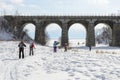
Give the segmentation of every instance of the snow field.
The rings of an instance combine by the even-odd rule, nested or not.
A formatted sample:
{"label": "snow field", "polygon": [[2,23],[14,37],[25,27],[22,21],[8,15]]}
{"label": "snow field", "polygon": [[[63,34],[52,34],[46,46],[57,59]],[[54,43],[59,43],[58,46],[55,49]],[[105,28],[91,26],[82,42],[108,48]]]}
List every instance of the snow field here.
{"label": "snow field", "polygon": [[25,59],[18,59],[18,43],[20,42],[15,42],[11,41],[7,42],[3,41],[0,46],[0,80],[120,80],[120,50],[119,48],[111,47],[94,47],[93,46],[92,51],[89,51],[87,47],[79,47],[79,49],[76,49],[68,50],[68,52],[64,52],[64,49],[58,49],[58,51],[57,53],[53,53],[52,48],[47,47],[38,45],[36,45],[36,49],[34,49],[35,53],[35,55],[33,56],[29,56],[29,44],[27,44],[27,46],[25,49]]}

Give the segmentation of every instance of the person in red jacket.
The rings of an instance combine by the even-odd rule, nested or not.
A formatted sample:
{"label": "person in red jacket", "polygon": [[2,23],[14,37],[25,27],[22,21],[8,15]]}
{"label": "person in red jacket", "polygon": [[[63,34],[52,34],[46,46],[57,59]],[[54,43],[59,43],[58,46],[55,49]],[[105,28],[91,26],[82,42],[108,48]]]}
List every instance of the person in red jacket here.
{"label": "person in red jacket", "polygon": [[30,45],[30,51],[29,55],[32,56],[30,55],[34,55],[33,48],[35,48],[34,42],[33,41]]}

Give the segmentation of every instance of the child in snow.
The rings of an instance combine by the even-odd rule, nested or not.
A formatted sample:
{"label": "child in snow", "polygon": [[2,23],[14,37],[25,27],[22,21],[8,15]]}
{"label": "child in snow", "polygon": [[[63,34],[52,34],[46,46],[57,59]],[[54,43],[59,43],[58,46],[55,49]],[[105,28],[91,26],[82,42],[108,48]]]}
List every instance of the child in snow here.
{"label": "child in snow", "polygon": [[24,47],[26,47],[26,46],[23,41],[21,41],[18,46],[19,48],[19,60],[21,58],[21,54],[22,54],[22,58],[24,58]]}
{"label": "child in snow", "polygon": [[34,55],[33,48],[35,48],[34,42],[32,42],[29,47],[30,47],[30,51],[29,55],[32,56],[30,55]]}

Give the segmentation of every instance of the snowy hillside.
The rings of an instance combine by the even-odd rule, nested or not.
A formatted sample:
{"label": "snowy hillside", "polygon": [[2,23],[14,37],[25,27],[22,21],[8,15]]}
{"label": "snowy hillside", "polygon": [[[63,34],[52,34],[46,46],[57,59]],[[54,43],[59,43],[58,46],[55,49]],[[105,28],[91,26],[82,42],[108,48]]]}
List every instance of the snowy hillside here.
{"label": "snowy hillside", "polygon": [[76,49],[68,50],[68,52],[64,52],[64,50],[63,49],[59,49],[57,53],[53,53],[52,48],[36,45],[35,54],[34,56],[29,56],[29,44],[27,44],[27,46],[25,49],[25,59],[18,59],[18,42],[8,41],[10,42],[1,41],[0,44],[0,80],[120,80],[120,50],[119,48],[105,47],[99,47],[93,48],[91,52],[89,51],[87,47],[79,47],[79,49]]}
{"label": "snowy hillside", "polygon": [[13,35],[4,31],[0,31],[0,40],[13,40]]}
{"label": "snowy hillside", "polygon": [[0,16],[0,40],[13,40],[13,36],[11,32],[10,31],[10,25],[9,27],[8,23],[6,19],[3,19],[5,18]]}

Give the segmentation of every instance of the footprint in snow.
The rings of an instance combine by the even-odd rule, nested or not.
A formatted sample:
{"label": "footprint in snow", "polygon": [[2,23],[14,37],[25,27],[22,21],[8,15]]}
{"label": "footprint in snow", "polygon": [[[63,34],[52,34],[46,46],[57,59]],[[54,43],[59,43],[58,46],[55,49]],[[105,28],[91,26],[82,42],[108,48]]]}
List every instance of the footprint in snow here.
{"label": "footprint in snow", "polygon": [[26,74],[23,76],[27,77],[31,74]]}

